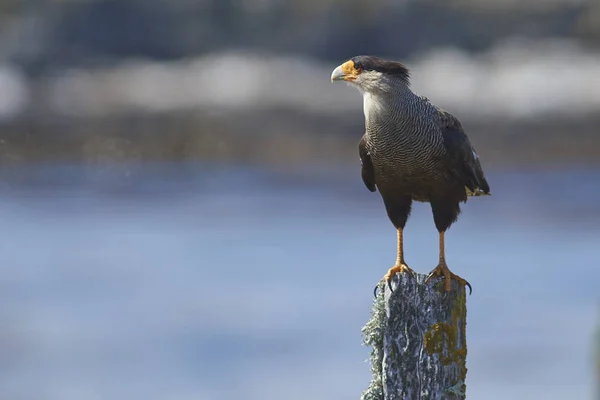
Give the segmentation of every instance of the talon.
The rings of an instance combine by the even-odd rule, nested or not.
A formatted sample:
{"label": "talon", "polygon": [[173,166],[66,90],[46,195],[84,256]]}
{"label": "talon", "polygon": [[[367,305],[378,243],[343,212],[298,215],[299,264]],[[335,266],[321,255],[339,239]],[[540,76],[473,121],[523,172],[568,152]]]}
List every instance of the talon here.
{"label": "talon", "polygon": [[392,283],[393,276],[398,273],[407,273],[412,277],[414,277],[414,273],[412,269],[409,268],[406,264],[402,263],[398,265],[396,265],[388,270],[388,271],[384,277],[385,282],[386,281],[389,288],[391,292],[393,292]]}
{"label": "talon", "polygon": [[379,284],[375,286],[373,293],[375,298],[377,297],[377,291],[379,287]]}
{"label": "talon", "polygon": [[[394,292],[392,285],[392,279],[394,274],[406,272],[414,278],[414,271],[405,264],[403,256],[403,232],[402,228],[397,228],[397,238],[398,242],[397,247],[397,257],[395,266],[389,269],[383,279],[384,279],[392,293]],[[376,298],[379,284],[374,288],[374,295]]]}
{"label": "talon", "polygon": [[438,266],[429,274],[425,281],[427,284],[433,277],[443,276],[445,285],[445,291],[450,293],[451,289],[451,280],[453,279],[463,286],[469,287],[469,296],[472,292],[472,288],[469,282],[457,275],[451,272],[444,261],[442,260]]}
{"label": "talon", "polygon": [[452,273],[449,269],[445,261],[444,240],[444,231],[439,231],[439,263],[437,267],[429,274],[425,281],[425,284],[429,282],[431,278],[439,276],[443,276],[445,285],[445,291],[450,293],[451,289],[451,279],[455,280],[461,285],[469,287],[469,296],[472,292],[472,288],[469,282],[459,276]]}
{"label": "talon", "polygon": [[[412,277],[414,277],[414,271],[405,264],[396,265],[389,269],[383,279],[387,284],[389,288],[392,293],[394,292],[392,285],[393,276],[398,273],[408,273]],[[379,288],[379,283],[374,289],[373,293],[375,298],[377,295],[377,291]]]}

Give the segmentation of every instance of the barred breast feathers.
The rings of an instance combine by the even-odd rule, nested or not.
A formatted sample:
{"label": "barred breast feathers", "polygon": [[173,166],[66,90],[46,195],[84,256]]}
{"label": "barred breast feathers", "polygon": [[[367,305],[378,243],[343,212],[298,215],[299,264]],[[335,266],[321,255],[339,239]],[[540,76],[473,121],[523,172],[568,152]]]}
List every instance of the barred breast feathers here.
{"label": "barred breast feathers", "polygon": [[[441,134],[438,124],[437,109],[426,98],[419,96],[412,92],[408,86],[400,85],[383,91],[371,92],[363,92],[363,108],[367,133],[366,132],[368,142],[375,141],[379,142],[383,141],[387,142],[393,140],[389,145],[400,145],[396,141],[412,137],[430,150],[437,146],[441,151]],[[374,134],[378,138],[373,138]]]}
{"label": "barred breast feathers", "polygon": [[396,171],[411,175],[416,173],[439,174],[439,162],[446,166],[446,170],[459,182],[464,185],[467,196],[489,195],[489,187],[485,178],[477,155],[457,118],[448,112],[432,104],[427,98],[417,95],[406,85],[402,84],[379,91],[363,92],[363,104],[366,128],[365,138],[374,163],[378,165],[386,164]]}

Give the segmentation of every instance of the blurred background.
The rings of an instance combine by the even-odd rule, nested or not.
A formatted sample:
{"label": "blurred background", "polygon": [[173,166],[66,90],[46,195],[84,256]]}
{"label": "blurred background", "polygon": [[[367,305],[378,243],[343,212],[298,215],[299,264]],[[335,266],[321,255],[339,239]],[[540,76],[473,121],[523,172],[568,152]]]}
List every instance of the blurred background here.
{"label": "blurred background", "polygon": [[[595,0],[420,0],[3,0],[0,5],[0,307],[0,398],[8,400],[186,399],[204,400],[357,399],[370,381],[369,348],[361,345],[361,328],[368,319],[373,287],[395,260],[396,233],[387,218],[379,195],[368,192],[361,181],[357,144],[363,132],[362,100],[356,90],[329,82],[331,70],[354,55],[371,54],[402,60],[412,69],[413,89],[458,116],[482,159],[493,197],[472,199],[447,236],[447,259],[452,270],[470,281],[474,289],[468,304],[468,396],[475,399],[592,399],[600,395],[594,339],[599,326],[600,276],[597,251],[600,235],[600,3]],[[405,232],[406,259],[412,268],[425,274],[436,266],[437,236],[428,204],[417,204]]]}

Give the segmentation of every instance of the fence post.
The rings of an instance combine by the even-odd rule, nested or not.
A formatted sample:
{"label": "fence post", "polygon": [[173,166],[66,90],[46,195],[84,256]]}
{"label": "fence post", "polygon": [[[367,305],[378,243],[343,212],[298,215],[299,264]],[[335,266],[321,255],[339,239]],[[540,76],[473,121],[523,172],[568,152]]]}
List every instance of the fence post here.
{"label": "fence post", "polygon": [[392,283],[393,291],[381,283],[372,307],[372,317],[362,329],[365,344],[372,347],[371,356],[372,379],[368,387],[361,396],[361,400],[447,400],[464,399],[466,395],[466,358],[467,354],[466,331],[466,289],[453,280],[451,292],[445,293],[442,277],[425,284],[426,275],[418,274],[411,276],[407,274],[396,274]]}

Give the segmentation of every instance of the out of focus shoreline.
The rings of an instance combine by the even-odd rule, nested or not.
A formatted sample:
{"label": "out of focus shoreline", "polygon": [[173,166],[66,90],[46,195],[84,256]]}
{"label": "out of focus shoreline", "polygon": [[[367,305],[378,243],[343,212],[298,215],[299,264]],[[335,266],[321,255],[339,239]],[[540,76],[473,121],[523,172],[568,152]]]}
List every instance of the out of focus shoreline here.
{"label": "out of focus shoreline", "polygon": [[[108,117],[67,118],[63,117],[20,119],[2,122],[0,126],[0,161],[4,166],[42,162],[71,162],[75,163],[188,161],[193,160],[289,166],[316,163],[344,163],[357,161],[357,144],[363,132],[364,124],[362,111],[358,108],[353,112],[339,112],[326,115],[287,109],[228,111],[191,110],[187,111],[154,113],[135,113]],[[600,125],[600,116],[592,115],[575,119],[549,118],[521,121],[498,118],[471,120],[458,114],[468,134],[486,166],[506,168],[526,166],[547,166],[551,164],[588,165],[600,164],[600,137],[597,133]]]}
{"label": "out of focus shoreline", "polygon": [[[343,84],[330,84],[329,75],[336,63],[300,56],[225,51],[169,62],[128,59],[113,65],[70,68],[29,79],[16,68],[0,67],[0,163],[4,165],[37,162],[75,162],[79,163],[194,160],[279,165],[356,162],[358,141],[365,127],[360,94]],[[596,78],[600,65],[599,53],[569,41],[548,39],[536,41],[508,40],[476,56],[454,48],[438,48],[412,56],[405,61],[412,71],[412,86],[416,93],[427,96],[435,104],[451,112],[459,118],[487,167],[504,167],[595,164],[600,162],[600,138],[597,134],[600,123],[600,82]]]}

